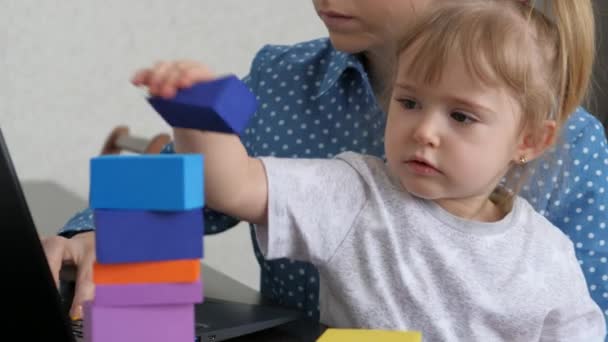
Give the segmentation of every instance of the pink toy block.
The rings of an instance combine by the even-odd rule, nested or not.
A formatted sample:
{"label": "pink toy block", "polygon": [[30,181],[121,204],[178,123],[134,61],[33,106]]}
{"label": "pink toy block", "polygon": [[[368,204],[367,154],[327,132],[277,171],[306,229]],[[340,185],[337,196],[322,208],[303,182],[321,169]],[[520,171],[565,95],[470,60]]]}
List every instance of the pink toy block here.
{"label": "pink toy block", "polygon": [[85,342],[132,342],[136,341],[155,342],[195,342],[195,325],[194,304],[187,304],[152,306],[112,307],[99,306],[92,302],[85,302],[84,307],[83,330]]}
{"label": "pink toy block", "polygon": [[201,281],[190,283],[170,283],[148,284],[107,285],[104,284],[96,285],[95,292],[95,304],[99,306],[133,306],[152,305],[200,303],[203,299],[203,286]]}

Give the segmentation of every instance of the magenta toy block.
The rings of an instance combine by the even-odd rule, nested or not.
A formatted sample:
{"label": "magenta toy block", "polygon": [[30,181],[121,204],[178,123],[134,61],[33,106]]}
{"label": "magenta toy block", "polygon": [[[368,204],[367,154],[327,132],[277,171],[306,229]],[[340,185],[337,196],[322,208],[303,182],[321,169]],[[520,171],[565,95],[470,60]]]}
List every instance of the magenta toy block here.
{"label": "magenta toy block", "polygon": [[95,288],[95,305],[100,306],[115,306],[113,307],[128,306],[159,305],[168,304],[177,304],[200,303],[203,301],[203,286],[201,281],[190,283],[174,283],[113,285],[97,284]]}
{"label": "magenta toy block", "polygon": [[136,341],[155,342],[193,342],[195,337],[195,327],[194,304],[150,306],[114,307],[97,306],[94,302],[85,302],[83,324],[84,340],[88,342],[132,342]]}
{"label": "magenta toy block", "polygon": [[98,263],[118,263],[188,259],[200,259],[204,256],[203,245],[204,223],[202,208],[184,211],[157,211],[96,209],[93,213],[96,230],[96,255]]}
{"label": "magenta toy block", "polygon": [[210,81],[200,82],[189,88],[180,90],[172,99],[166,99],[158,96],[150,97],[148,101],[167,123],[173,127],[189,128],[212,131],[241,134],[256,110],[257,104],[255,96],[250,90],[247,85],[233,75]]}
{"label": "magenta toy block", "polygon": [[140,155],[102,155],[90,159],[90,208],[95,209],[161,210],[172,211],[200,208],[204,207],[204,157],[200,154],[144,154]]}

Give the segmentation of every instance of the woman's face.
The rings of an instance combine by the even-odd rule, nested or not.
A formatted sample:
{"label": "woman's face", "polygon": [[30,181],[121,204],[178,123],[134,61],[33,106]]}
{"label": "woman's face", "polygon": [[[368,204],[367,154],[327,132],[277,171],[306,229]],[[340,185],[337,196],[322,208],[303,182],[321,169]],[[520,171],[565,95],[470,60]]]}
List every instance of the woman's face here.
{"label": "woman's face", "polygon": [[352,53],[356,53],[384,47],[394,44],[407,25],[414,19],[416,14],[423,10],[428,4],[436,0],[313,0],[314,8],[328,30],[330,39],[337,50]]}

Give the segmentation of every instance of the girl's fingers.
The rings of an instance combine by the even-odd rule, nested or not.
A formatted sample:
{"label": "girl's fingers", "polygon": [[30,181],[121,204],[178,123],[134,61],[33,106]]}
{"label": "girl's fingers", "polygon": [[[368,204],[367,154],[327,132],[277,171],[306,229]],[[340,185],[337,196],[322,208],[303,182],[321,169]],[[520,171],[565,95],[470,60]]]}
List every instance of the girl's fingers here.
{"label": "girl's fingers", "polygon": [[168,74],[171,70],[171,63],[162,61],[164,62],[158,62],[153,68],[148,80],[150,81],[148,83],[149,91],[152,95],[160,95],[162,89],[166,81]]}
{"label": "girl's fingers", "polygon": [[179,89],[187,88],[199,82],[214,79],[215,77],[207,67],[198,62],[189,60],[182,60],[173,62],[160,61],[152,67],[138,70],[132,77],[132,83],[137,86],[147,86],[150,94],[156,96],[161,96],[167,98],[173,97]]}

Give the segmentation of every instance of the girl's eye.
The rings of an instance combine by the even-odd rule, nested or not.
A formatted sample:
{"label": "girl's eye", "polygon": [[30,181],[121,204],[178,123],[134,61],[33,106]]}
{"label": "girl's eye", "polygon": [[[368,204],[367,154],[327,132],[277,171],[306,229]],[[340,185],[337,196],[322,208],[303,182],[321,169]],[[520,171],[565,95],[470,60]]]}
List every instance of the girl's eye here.
{"label": "girl's eye", "polygon": [[452,112],[450,115],[452,119],[453,119],[459,123],[466,124],[471,124],[477,121],[472,117],[464,113],[460,112]]}
{"label": "girl's eye", "polygon": [[407,99],[401,99],[399,101],[405,109],[412,110],[412,109],[416,109],[420,106],[418,104],[415,100]]}

